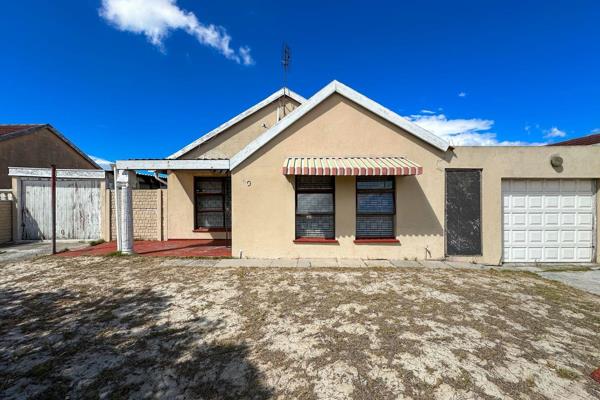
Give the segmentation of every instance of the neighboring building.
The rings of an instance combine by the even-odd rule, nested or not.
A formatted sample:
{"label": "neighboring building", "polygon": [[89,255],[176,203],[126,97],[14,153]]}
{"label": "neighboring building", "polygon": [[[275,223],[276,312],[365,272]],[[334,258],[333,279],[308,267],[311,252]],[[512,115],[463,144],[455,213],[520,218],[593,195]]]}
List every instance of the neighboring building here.
{"label": "neighboring building", "polygon": [[341,83],[333,81],[307,100],[284,88],[167,158],[117,161],[117,168],[125,170],[146,169],[167,171],[169,177],[167,193],[168,239],[224,238],[231,233],[232,255],[247,257],[313,257],[423,259],[449,258],[495,264],[503,262],[598,262],[597,196],[600,174],[600,147],[452,147],[445,141]]}
{"label": "neighboring building", "polygon": [[[139,170],[136,173],[136,179],[132,189],[166,189],[166,185],[165,183],[168,177],[165,173],[159,173],[157,177],[161,180],[157,180],[153,171]],[[100,166],[106,172],[106,188],[110,189],[114,189],[114,171],[113,173],[114,162],[113,162],[94,156],[89,157]]]}
{"label": "neighboring building", "polygon": [[11,189],[11,179],[8,175],[8,167],[25,167],[48,168],[53,164],[62,169],[101,169],[96,163],[53,127],[49,124],[21,125],[0,125],[0,189]]}
{"label": "neighboring building", "polygon": [[596,133],[598,134],[593,134],[560,142],[551,144],[548,146],[572,146],[595,145],[600,145],[600,133]]}

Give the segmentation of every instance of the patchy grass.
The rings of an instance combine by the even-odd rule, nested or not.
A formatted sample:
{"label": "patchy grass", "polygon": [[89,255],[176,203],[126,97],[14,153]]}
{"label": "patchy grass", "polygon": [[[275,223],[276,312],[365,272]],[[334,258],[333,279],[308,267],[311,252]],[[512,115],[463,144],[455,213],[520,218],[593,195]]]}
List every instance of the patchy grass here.
{"label": "patchy grass", "polygon": [[592,271],[592,268],[588,266],[569,266],[565,267],[555,267],[543,268],[543,272],[583,272]]}
{"label": "patchy grass", "polygon": [[558,376],[564,379],[571,380],[575,380],[579,378],[579,374],[576,372],[570,369],[564,368],[557,368],[556,371]]}
{"label": "patchy grass", "polygon": [[99,240],[94,240],[89,242],[90,247],[91,246],[95,246],[105,243],[105,240],[103,239],[97,239]]}
{"label": "patchy grass", "polygon": [[149,393],[162,398],[308,398],[312,399],[381,398],[565,398],[594,399],[600,397],[600,386],[586,377],[600,365],[597,344],[600,340],[600,298],[528,273],[509,271],[436,270],[423,268],[215,268],[176,266],[172,258],[122,257],[86,257],[72,258],[47,257],[0,267],[0,398],[142,398]]}

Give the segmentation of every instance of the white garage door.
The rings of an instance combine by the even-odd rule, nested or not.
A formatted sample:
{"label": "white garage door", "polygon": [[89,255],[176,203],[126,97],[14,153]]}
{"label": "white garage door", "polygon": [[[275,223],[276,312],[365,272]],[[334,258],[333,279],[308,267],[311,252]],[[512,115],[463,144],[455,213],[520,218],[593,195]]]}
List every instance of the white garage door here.
{"label": "white garage door", "polygon": [[595,213],[595,185],[593,180],[560,179],[554,180],[513,180],[503,180],[502,185],[503,200],[504,262],[591,262],[593,256]]}

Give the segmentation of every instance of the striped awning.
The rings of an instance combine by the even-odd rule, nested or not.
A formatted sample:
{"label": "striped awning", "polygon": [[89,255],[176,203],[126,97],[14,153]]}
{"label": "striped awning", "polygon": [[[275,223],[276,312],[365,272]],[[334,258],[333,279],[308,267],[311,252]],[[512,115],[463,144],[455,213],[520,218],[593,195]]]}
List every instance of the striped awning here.
{"label": "striped awning", "polygon": [[378,176],[401,175],[420,175],[423,171],[422,167],[418,164],[403,157],[289,157],[284,162],[282,169],[283,175],[335,175],[358,176]]}

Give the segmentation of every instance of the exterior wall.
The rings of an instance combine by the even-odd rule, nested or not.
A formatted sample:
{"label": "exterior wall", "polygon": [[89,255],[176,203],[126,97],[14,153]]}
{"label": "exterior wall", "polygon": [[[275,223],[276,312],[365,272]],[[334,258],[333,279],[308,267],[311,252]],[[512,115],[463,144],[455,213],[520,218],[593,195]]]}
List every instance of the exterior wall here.
{"label": "exterior wall", "polygon": [[169,171],[168,184],[168,239],[226,239],[226,232],[194,232],[194,176],[222,176],[224,175],[208,171]]}
{"label": "exterior wall", "polygon": [[[507,178],[596,178],[596,215],[600,217],[600,204],[598,190],[600,182],[600,148],[593,146],[553,146],[551,147],[459,147],[454,150],[452,161],[448,166],[454,168],[482,168],[482,233],[483,255],[475,260],[493,264],[497,264],[501,261],[502,253],[502,213],[501,180]],[[564,160],[562,171],[554,170],[549,161],[552,154],[559,154]],[[600,255],[598,251],[600,232],[598,221],[596,219],[596,260],[600,263]]]}
{"label": "exterior wall", "polygon": [[213,138],[202,144],[193,150],[179,157],[181,159],[218,158],[228,159],[237,153],[253,140],[263,133],[277,122],[277,108],[280,108],[280,118],[294,110],[299,104],[294,100],[287,97],[282,98],[283,104],[281,108],[279,100],[272,103],[229,128],[223,131]]}
{"label": "exterior wall", "polygon": [[0,140],[0,172],[0,189],[11,189],[11,180],[8,174],[8,167],[38,167],[49,168],[51,164],[56,164],[57,168],[72,169],[96,169],[97,167],[93,165],[72,148],[49,130],[44,128],[37,132],[4,140]]}
{"label": "exterior wall", "polygon": [[[499,264],[502,255],[501,178],[600,178],[600,147],[462,147],[446,152],[441,152],[341,96],[336,94],[326,100],[249,158],[232,172],[232,253],[250,257],[354,257],[375,258],[440,259],[445,257],[444,224],[445,168],[482,168],[482,224],[483,256],[464,259],[493,264]],[[355,244],[355,177],[336,177],[336,232],[337,244],[294,244],[295,199],[293,177],[282,176],[281,167],[287,156],[393,156],[404,156],[422,165],[425,172],[418,177],[396,177],[396,234],[400,244]],[[564,158],[564,168],[560,173],[552,168],[549,161],[550,155],[559,153]],[[170,228],[178,224],[175,220],[189,219],[193,212],[189,207],[178,214],[170,213]]]}
{"label": "exterior wall", "polygon": [[[134,240],[163,240],[166,236],[167,219],[165,211],[166,204],[163,199],[167,197],[166,190],[158,189],[135,189],[132,191],[134,234]],[[109,201],[104,203],[109,207],[110,223],[108,237],[104,237],[105,240],[116,240],[115,209],[114,190],[106,191],[105,199]]]}
{"label": "exterior wall", "polygon": [[13,240],[12,233],[12,227],[13,223],[12,219],[13,201],[12,192],[0,192],[0,244],[3,243],[9,242]]}

